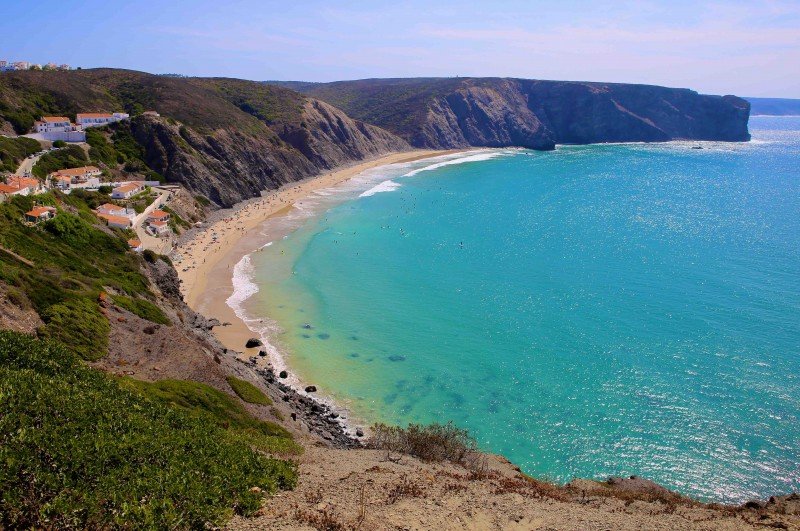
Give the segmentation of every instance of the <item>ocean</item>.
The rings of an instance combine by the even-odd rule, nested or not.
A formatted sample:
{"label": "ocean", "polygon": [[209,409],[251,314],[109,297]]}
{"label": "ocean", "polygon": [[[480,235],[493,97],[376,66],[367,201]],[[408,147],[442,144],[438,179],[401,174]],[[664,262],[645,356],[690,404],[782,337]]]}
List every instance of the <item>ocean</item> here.
{"label": "ocean", "polygon": [[470,431],[483,449],[504,455],[531,475],[556,481],[636,474],[702,500],[733,502],[800,490],[800,118],[752,117],[750,143],[681,142],[557,147],[556,151],[486,150],[373,169],[342,186],[322,191],[263,227],[264,248],[245,257],[235,268],[235,293],[227,302],[269,342],[273,360],[347,410],[353,422],[423,423],[451,421]]}

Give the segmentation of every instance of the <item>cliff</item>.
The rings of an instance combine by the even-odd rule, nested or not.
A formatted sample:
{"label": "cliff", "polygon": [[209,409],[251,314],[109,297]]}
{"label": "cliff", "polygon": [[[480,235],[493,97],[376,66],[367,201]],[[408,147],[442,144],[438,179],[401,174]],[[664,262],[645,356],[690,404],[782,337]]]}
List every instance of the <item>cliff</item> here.
{"label": "cliff", "polygon": [[501,78],[449,78],[445,79],[390,79],[349,81],[321,84],[288,84],[300,91],[338,106],[350,115],[377,125],[407,139],[414,147],[451,148],[474,146],[501,147],[516,146],[534,149],[551,149],[558,143],[584,144],[604,142],[690,140],[748,141],[749,102],[737,97],[701,95],[691,90],[642,85],[547,81]]}
{"label": "cliff", "polygon": [[66,115],[72,118],[80,111],[113,111],[123,109],[133,114],[155,109],[161,117],[139,115],[128,121],[111,127],[109,143],[133,137],[137,146],[121,146],[120,151],[133,152],[147,167],[139,170],[157,172],[169,181],[182,183],[194,192],[202,194],[220,206],[229,206],[286,183],[299,180],[327,170],[391,152],[411,149],[407,142],[381,128],[355,120],[328,104],[287,89],[241,80],[214,78],[171,78],[124,70],[99,69],[67,72],[16,72],[0,77],[0,130],[27,132],[36,118],[44,114]]}

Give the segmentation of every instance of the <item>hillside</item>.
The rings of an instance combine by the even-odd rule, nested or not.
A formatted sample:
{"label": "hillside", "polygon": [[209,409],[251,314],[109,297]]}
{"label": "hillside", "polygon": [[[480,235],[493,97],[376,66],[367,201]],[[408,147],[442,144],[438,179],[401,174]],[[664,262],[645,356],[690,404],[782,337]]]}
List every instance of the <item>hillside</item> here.
{"label": "hillside", "polygon": [[[349,118],[342,111],[288,89],[247,81],[216,78],[174,78],[116,69],[96,69],[64,72],[12,72],[0,76],[0,133],[26,133],[40,115],[64,115],[74,119],[77,112],[125,110],[135,116],[131,121],[116,127],[126,129],[119,136],[136,139],[141,153],[136,156],[145,162],[144,173],[153,171],[170,181],[183,183],[192,191],[202,194],[218,205],[227,206],[258,195],[263,191],[337,167],[390,152],[411,149],[406,142],[380,128]],[[162,117],[142,116],[140,112],[155,109]]]}
{"label": "hillside", "polygon": [[732,96],[705,96],[690,90],[641,85],[529,80],[505,78],[414,78],[410,79],[373,79],[314,84],[291,82],[282,84],[343,109],[349,115],[384,128],[400,136],[416,147],[437,148],[522,146],[533,149],[552,149],[556,143],[584,144],[588,143],[634,141],[663,141],[676,139],[742,141],[750,139],[747,130],[749,105],[745,100]]}
{"label": "hillside", "polygon": [[789,116],[800,116],[800,99],[764,98],[758,98],[746,97],[747,101],[751,103],[751,114],[756,115]]}

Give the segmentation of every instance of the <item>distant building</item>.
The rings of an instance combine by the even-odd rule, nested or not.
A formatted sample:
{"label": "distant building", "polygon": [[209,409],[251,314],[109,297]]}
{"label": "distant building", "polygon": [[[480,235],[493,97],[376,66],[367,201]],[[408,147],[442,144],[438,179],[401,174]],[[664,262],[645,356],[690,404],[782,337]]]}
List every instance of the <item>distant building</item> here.
{"label": "distant building", "polygon": [[25,177],[12,176],[7,179],[7,185],[14,187],[23,192],[19,195],[35,195],[44,192],[44,188],[42,184],[38,179]]}
{"label": "distant building", "polygon": [[109,227],[115,228],[126,229],[132,227],[132,221],[127,217],[110,215],[106,214],[98,214],[98,217],[105,220]]}
{"label": "distant building", "polygon": [[142,252],[143,248],[142,243],[140,240],[136,239],[132,239],[128,240],[129,249],[135,252]]}
{"label": "distant building", "polygon": [[129,118],[129,114],[123,113],[78,113],[76,119],[78,125],[84,128],[102,126]]}
{"label": "distant building", "polygon": [[99,168],[92,166],[83,167],[59,170],[50,174],[51,183],[55,187],[63,191],[82,188],[87,189],[94,189],[100,187],[100,181],[99,177],[102,173]]}
{"label": "distant building", "polygon": [[170,218],[170,214],[165,211],[156,209],[149,214],[147,218],[147,222],[152,222],[161,221],[168,222]]}
{"label": "distant building", "polygon": [[8,61],[4,60],[0,60],[0,71],[5,71],[9,69],[9,65]]}
{"label": "distant building", "polygon": [[129,184],[121,185],[114,189],[111,196],[114,199],[128,199],[142,191],[145,187],[140,183],[131,183]]}
{"label": "distant building", "polygon": [[8,185],[6,184],[0,183],[0,202],[5,201],[11,197],[17,195],[27,195],[26,191],[17,187]]}
{"label": "distant building", "polygon": [[149,232],[155,236],[160,237],[166,235],[170,233],[170,227],[166,221],[153,221],[148,223],[147,228]]}
{"label": "distant building", "polygon": [[70,65],[66,64],[62,64],[57,68],[60,70],[67,71],[71,69]]}
{"label": "distant building", "polygon": [[48,220],[54,217],[57,211],[56,208],[47,206],[36,206],[31,210],[25,213],[25,218],[27,222],[33,223],[37,223]]}
{"label": "distant building", "polygon": [[115,216],[126,217],[132,220],[135,218],[136,214],[135,210],[120,206],[115,205],[113,204],[107,203],[100,206],[95,210],[98,215],[102,214]]}
{"label": "distant building", "polygon": [[35,129],[37,133],[41,135],[44,140],[55,141],[60,140],[68,142],[85,142],[85,134],[80,126],[71,123],[69,118],[61,116],[43,116],[40,120],[35,122]]}
{"label": "distant building", "polygon": [[29,69],[31,65],[29,62],[25,61],[18,61],[13,63],[13,66],[14,70],[27,70]]}

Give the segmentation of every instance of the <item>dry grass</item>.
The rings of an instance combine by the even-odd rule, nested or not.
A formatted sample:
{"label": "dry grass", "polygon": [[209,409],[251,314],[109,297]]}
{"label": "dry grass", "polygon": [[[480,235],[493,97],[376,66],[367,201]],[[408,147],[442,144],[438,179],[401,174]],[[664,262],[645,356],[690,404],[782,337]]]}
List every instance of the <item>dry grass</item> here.
{"label": "dry grass", "polygon": [[399,482],[393,485],[389,490],[388,495],[387,504],[393,504],[403,498],[422,497],[425,495],[425,489],[420,484],[413,481],[404,475]]}

